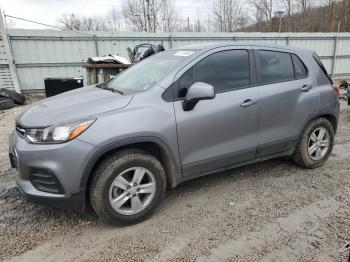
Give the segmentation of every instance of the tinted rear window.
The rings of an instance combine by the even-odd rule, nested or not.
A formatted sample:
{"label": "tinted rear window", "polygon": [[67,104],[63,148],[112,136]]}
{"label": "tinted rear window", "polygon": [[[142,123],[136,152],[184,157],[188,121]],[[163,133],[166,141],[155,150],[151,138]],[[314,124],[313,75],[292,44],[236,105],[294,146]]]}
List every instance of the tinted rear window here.
{"label": "tinted rear window", "polygon": [[289,80],[294,79],[294,72],[292,60],[290,54],[282,52],[274,51],[259,50],[259,54],[262,74],[262,83],[269,83],[285,81]]}

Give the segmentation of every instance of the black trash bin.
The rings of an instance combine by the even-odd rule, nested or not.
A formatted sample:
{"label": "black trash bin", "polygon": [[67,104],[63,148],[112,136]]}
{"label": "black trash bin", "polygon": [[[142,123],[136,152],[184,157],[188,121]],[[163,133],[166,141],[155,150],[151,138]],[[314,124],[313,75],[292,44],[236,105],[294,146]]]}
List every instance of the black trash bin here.
{"label": "black trash bin", "polygon": [[83,87],[83,78],[44,78],[46,98],[47,97],[49,97],[65,92],[75,89]]}

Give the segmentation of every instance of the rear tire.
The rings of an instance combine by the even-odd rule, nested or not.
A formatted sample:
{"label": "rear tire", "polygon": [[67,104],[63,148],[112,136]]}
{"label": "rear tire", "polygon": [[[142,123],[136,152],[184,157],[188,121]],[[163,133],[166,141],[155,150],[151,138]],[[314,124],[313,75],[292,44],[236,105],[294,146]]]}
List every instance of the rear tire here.
{"label": "rear tire", "polygon": [[[311,122],[305,129],[303,135],[292,156],[292,159],[294,163],[303,167],[311,169],[319,167],[323,165],[327,160],[332,150],[334,143],[334,129],[331,123],[327,119],[323,118],[319,118]],[[323,133],[323,138],[321,138]]]}
{"label": "rear tire", "polygon": [[[134,224],[142,221],[148,218],[154,211],[164,196],[166,188],[166,178],[164,170],[160,162],[154,157],[146,152],[139,150],[130,149],[118,152],[108,158],[101,163],[97,169],[90,185],[90,200],[93,208],[100,218],[112,224]],[[136,172],[140,172],[144,172],[143,175],[136,175]],[[146,190],[145,191],[147,185],[152,185]],[[119,207],[122,200],[123,204]],[[138,180],[137,176],[142,178]]]}

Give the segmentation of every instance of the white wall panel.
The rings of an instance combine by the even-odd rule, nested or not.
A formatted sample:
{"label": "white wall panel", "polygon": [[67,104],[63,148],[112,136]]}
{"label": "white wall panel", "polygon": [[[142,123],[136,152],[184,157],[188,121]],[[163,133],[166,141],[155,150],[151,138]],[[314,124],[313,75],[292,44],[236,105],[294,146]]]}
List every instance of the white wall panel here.
{"label": "white wall panel", "polygon": [[[287,45],[315,50],[321,57],[329,73],[332,67],[336,34],[329,33],[213,33],[175,33],[169,34],[165,33],[125,32],[116,33],[102,32],[80,32],[49,30],[35,30],[13,29],[9,31],[15,61],[22,90],[44,89],[44,78],[51,77],[85,77],[85,70],[79,65],[87,61],[88,57],[99,55],[116,54],[128,57],[126,48],[142,43],[150,43],[154,44],[163,43],[166,49],[206,43],[215,43],[231,41],[239,41]],[[339,33],[338,38],[337,55],[338,57],[334,67],[334,74],[338,77],[350,75],[350,33]],[[0,65],[2,56],[0,43]]]}

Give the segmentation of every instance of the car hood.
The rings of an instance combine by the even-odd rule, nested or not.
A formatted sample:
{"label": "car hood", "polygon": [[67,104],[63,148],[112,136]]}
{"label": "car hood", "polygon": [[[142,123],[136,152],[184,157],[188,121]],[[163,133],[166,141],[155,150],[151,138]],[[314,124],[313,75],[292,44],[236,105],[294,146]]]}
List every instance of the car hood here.
{"label": "car hood", "polygon": [[133,97],[132,95],[123,95],[92,86],[81,88],[39,101],[30,106],[23,114],[19,115],[16,121],[20,125],[24,127],[46,127],[58,123],[96,115],[105,112],[119,109],[127,106]]}

